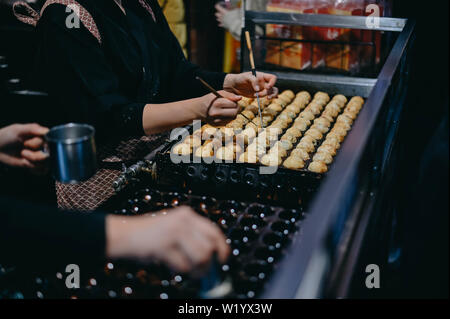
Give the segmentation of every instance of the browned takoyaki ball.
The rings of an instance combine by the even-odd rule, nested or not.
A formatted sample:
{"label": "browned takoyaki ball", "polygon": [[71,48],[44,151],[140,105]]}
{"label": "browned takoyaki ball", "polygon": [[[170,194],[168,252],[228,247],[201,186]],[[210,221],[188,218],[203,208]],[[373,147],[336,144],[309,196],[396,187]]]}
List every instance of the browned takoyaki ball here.
{"label": "browned takoyaki ball", "polygon": [[291,157],[295,157],[300,159],[304,161],[306,161],[310,159],[309,153],[306,151],[300,148],[297,148],[293,150],[290,155]]}
{"label": "browned takoyaki ball", "polygon": [[260,163],[266,166],[272,166],[270,167],[279,166],[282,164],[282,158],[276,154],[274,153],[270,153],[265,155],[261,158]]}
{"label": "browned takoyaki ball", "polygon": [[297,170],[302,169],[305,167],[305,163],[304,162],[301,158],[291,156],[285,160],[283,164],[284,167],[288,169]]}
{"label": "browned takoyaki ball", "polygon": [[322,162],[318,161],[314,161],[309,165],[308,169],[309,171],[317,173],[326,173],[328,170],[328,168],[326,164]]}
{"label": "browned takoyaki ball", "polygon": [[331,156],[331,154],[324,152],[318,152],[320,153],[316,153],[313,157],[313,161],[317,161],[322,162],[328,165],[332,163],[333,161],[333,156]]}
{"label": "browned takoyaki ball", "polygon": [[329,145],[322,145],[317,149],[317,153],[327,153],[334,157],[337,153],[336,152],[336,148],[333,147]]}

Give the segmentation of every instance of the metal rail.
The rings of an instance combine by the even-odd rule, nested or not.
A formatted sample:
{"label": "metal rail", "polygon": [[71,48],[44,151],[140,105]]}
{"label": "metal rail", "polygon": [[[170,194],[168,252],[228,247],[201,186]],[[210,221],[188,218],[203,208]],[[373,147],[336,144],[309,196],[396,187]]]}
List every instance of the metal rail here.
{"label": "metal rail", "polygon": [[[382,109],[394,76],[404,55],[414,31],[415,21],[408,21],[402,30],[394,29],[401,32],[372,90],[360,115],[328,174],[309,209],[309,218],[305,222],[302,240],[295,243],[266,287],[263,298],[292,298],[296,297],[309,298],[316,298],[322,296],[322,282],[328,273],[329,267],[334,253],[340,253],[335,251],[330,251],[330,237],[333,233],[333,228],[351,195],[347,192],[352,189],[352,184],[357,176],[359,164],[364,153],[368,142],[374,131],[375,124]],[[277,18],[264,15],[272,23],[276,23]],[[355,19],[356,27],[361,27],[361,19]],[[349,23],[351,19],[337,20]],[[254,18],[263,16],[250,13]],[[340,27],[352,27],[346,23]],[[356,240],[362,240],[362,236],[356,236]],[[330,27],[329,23],[319,23]],[[392,20],[384,20],[388,22],[392,24]],[[383,24],[383,29],[387,28],[387,25]],[[308,23],[315,21],[310,19]],[[354,227],[359,227],[356,223]]]}

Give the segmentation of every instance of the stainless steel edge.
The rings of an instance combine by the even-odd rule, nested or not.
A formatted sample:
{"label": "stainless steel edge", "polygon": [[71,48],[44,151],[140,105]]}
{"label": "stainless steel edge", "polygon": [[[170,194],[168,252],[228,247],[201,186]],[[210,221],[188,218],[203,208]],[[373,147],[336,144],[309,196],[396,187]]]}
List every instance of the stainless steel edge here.
{"label": "stainless steel edge", "polygon": [[314,26],[340,28],[346,28],[377,31],[388,31],[401,32],[406,24],[406,19],[380,17],[374,22],[370,17],[360,16],[327,15],[321,14],[299,14],[289,13],[267,12],[246,11],[246,19],[251,21],[256,24],[292,24],[304,26]]}
{"label": "stainless steel edge", "polygon": [[[300,241],[296,241],[280,264],[266,288],[261,298],[294,298],[302,288],[302,279],[310,275],[317,278],[317,274],[311,273],[315,271],[314,267],[309,267],[312,256],[317,252],[326,249],[327,238],[339,212],[340,206],[346,195],[346,191],[350,185],[356,173],[357,165],[361,158],[364,151],[364,147],[369,139],[389,88],[394,74],[398,67],[415,27],[415,21],[408,21],[404,29],[397,40],[379,76],[378,80],[356,122],[351,132],[348,136],[320,189],[309,210],[309,217],[304,221],[302,238]],[[304,292],[300,295],[305,298],[315,298],[320,297],[320,293],[310,294]],[[324,270],[320,279],[327,274]]]}
{"label": "stainless steel edge", "polygon": [[347,96],[354,96],[358,95],[367,98],[370,94],[377,82],[378,79],[352,77],[348,76],[334,75],[323,75],[287,72],[270,72],[278,76],[278,85],[281,87],[285,87],[315,91],[321,90],[331,94],[343,94]]}

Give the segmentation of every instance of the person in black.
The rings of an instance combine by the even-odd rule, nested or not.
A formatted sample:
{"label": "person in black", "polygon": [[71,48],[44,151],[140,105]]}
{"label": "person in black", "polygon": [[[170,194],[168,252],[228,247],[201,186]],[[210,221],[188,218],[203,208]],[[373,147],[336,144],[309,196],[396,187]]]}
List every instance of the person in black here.
{"label": "person in black", "polygon": [[[11,198],[0,197],[0,264],[7,264],[19,267],[26,267],[28,271],[39,269],[59,269],[69,264],[92,266],[97,265],[107,259],[121,259],[163,262],[174,269],[183,272],[206,268],[211,258],[216,254],[223,263],[229,253],[229,248],[220,229],[187,207],[181,207],[173,210],[167,215],[160,214],[155,217],[128,217],[114,216],[99,212],[88,214],[84,213],[59,211],[54,208],[16,201]],[[0,164],[41,171],[46,157],[40,150],[44,143],[42,137],[49,130],[36,124],[16,124],[0,129]]]}
{"label": "person in black", "polygon": [[[91,14],[101,35],[101,44],[82,23],[79,28],[69,28],[66,23],[72,13],[65,6],[54,4],[46,8],[37,26],[40,42],[40,48],[38,56],[39,74],[44,87],[57,102],[55,109],[48,113],[51,125],[73,122],[89,123],[96,126],[98,140],[148,135],[161,132],[190,123],[195,119],[200,119],[220,125],[232,120],[238,112],[237,103],[241,96],[254,97],[257,91],[262,96],[274,97],[277,93],[275,75],[260,73],[256,79],[250,73],[230,74],[207,72],[187,61],[156,0],[147,0],[154,13],[154,17],[141,7],[138,0],[119,1],[111,0],[78,0],[79,4]],[[199,76],[224,95],[227,99],[216,99],[195,79]]]}

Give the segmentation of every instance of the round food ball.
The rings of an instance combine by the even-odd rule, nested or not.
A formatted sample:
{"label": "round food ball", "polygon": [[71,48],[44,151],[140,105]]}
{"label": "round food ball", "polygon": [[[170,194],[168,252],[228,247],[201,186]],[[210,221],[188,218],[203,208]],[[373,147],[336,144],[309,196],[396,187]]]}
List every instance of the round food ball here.
{"label": "round food ball", "polygon": [[318,152],[320,153],[316,153],[313,158],[313,161],[317,161],[322,162],[328,165],[332,163],[333,162],[333,158],[329,153],[323,152]]}
{"label": "round food ball", "polygon": [[293,150],[290,155],[291,157],[295,157],[300,159],[304,161],[306,161],[310,159],[309,153],[306,151],[300,148],[297,148]]}
{"label": "round food ball", "polygon": [[284,167],[288,169],[297,170],[303,169],[305,167],[305,163],[304,162],[301,158],[291,156],[285,160],[283,164]]}
{"label": "round food ball", "polygon": [[338,101],[341,108],[346,104],[348,100],[344,95],[340,94],[339,94],[335,96],[334,95],[333,100]]}
{"label": "round food ball", "polygon": [[288,135],[290,135],[296,138],[298,138],[302,136],[302,132],[297,128],[296,127],[292,127],[290,128],[286,131],[287,136]]}
{"label": "round food ball", "polygon": [[239,157],[238,161],[242,163],[253,163],[253,164],[257,163],[257,157],[256,153],[252,153],[244,152]]}
{"label": "round food ball", "polygon": [[297,146],[296,148],[299,149],[301,149],[309,153],[312,153],[314,151],[315,147],[315,145],[311,142],[304,140],[304,137]]}
{"label": "round food ball", "polygon": [[260,163],[266,166],[274,167],[276,166],[280,166],[282,162],[282,158],[276,155],[278,154],[272,153],[264,155],[261,159],[260,162]]}
{"label": "round food ball", "polygon": [[334,157],[335,155],[336,157],[336,149],[329,145],[322,145],[318,148],[317,153],[327,153]]}
{"label": "round food ball", "polygon": [[339,115],[336,121],[336,123],[343,123],[347,124],[351,126],[353,123],[353,119],[347,115],[345,114],[341,114],[343,115]]}
{"label": "round food ball", "polygon": [[189,144],[181,143],[176,145],[175,145],[172,150],[173,155],[174,154],[181,155],[189,155],[192,153],[192,149],[190,145]]}
{"label": "round food ball", "polygon": [[325,163],[318,161],[314,161],[309,165],[308,169],[309,171],[322,174],[322,173],[326,173],[328,170],[327,166]]}
{"label": "round food ball", "polygon": [[322,133],[318,130],[314,128],[310,128],[305,134],[305,136],[310,136],[315,140],[317,141],[322,139],[323,137]]}

